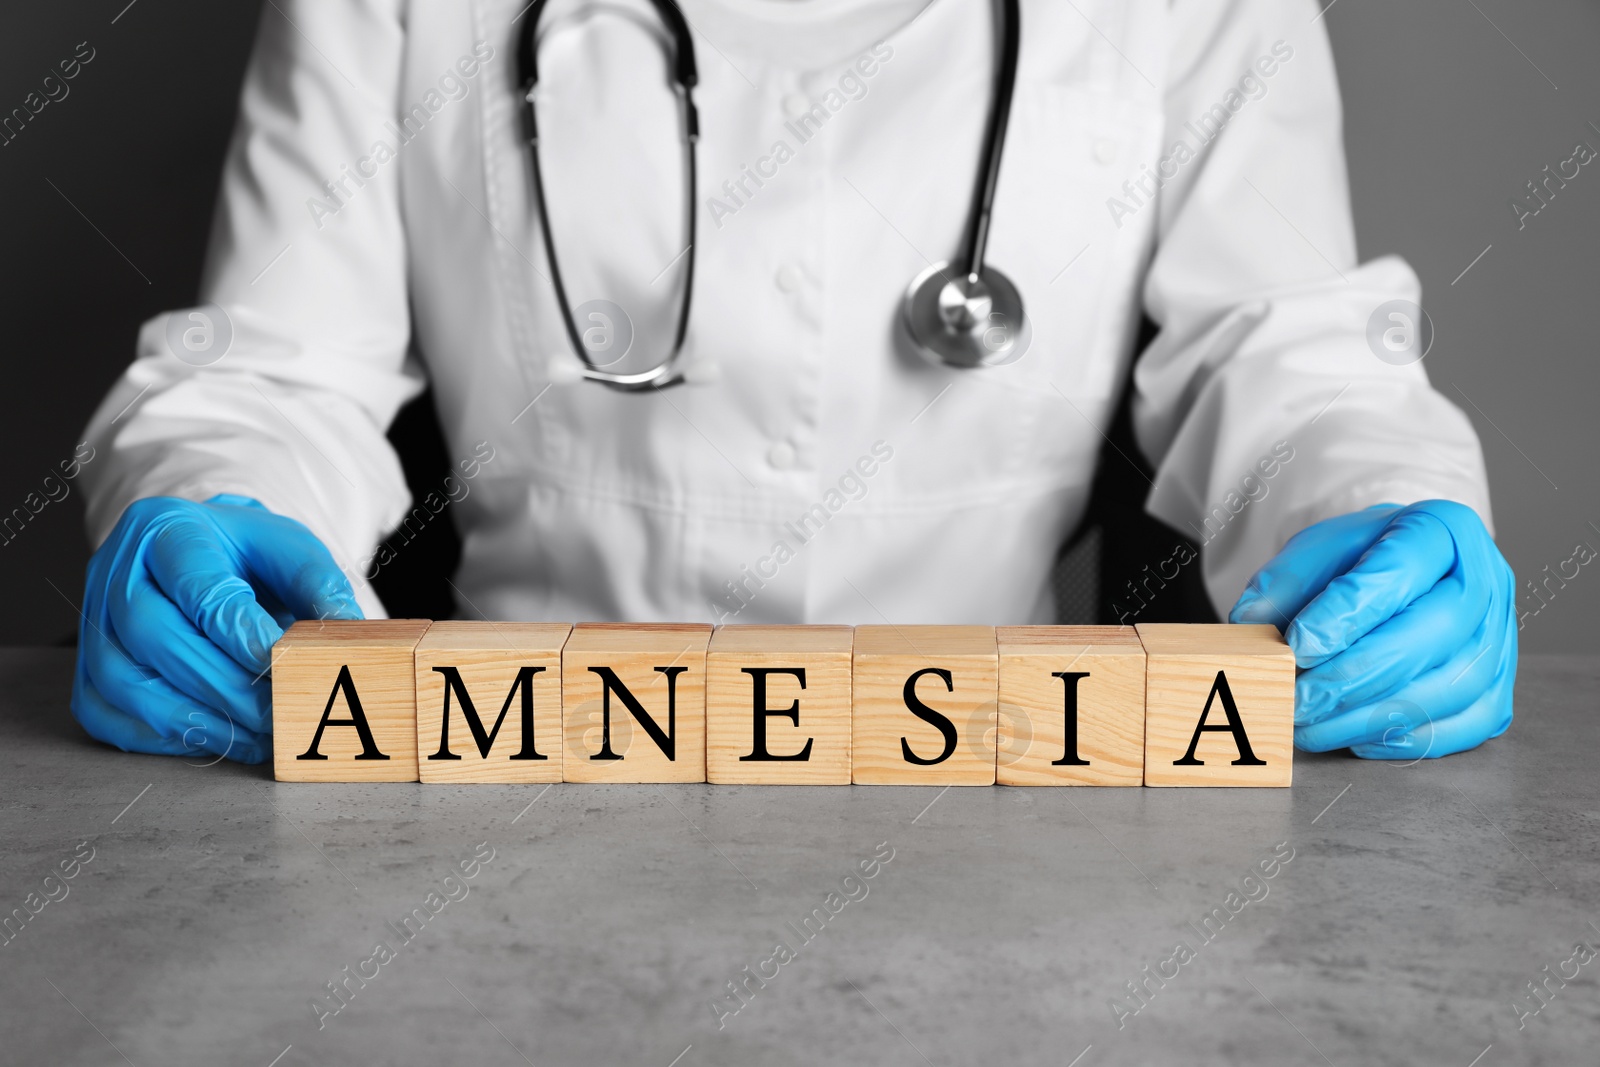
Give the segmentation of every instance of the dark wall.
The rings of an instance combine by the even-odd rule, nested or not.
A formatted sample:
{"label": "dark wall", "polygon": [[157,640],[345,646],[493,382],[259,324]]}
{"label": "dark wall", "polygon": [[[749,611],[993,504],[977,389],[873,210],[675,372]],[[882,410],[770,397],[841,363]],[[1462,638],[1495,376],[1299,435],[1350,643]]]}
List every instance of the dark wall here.
{"label": "dark wall", "polygon": [[[0,21],[0,113],[8,114],[86,42],[94,57],[66,85],[67,95],[46,105],[0,152],[0,201],[5,207],[0,259],[0,312],[9,378],[0,401],[0,514],[11,513],[72,453],[91,411],[132,355],[138,326],[147,317],[193,300],[221,164],[259,4],[109,0],[86,2],[10,5]],[[60,502],[50,502],[0,548],[0,589],[8,609],[0,617],[0,643],[51,643],[75,630],[86,556],[81,499],[75,490]]]}
{"label": "dark wall", "polygon": [[[1426,364],[1440,387],[1467,411],[1485,440],[1502,544],[1520,575],[1534,575],[1571,557],[1579,540],[1600,548],[1600,479],[1594,397],[1600,394],[1589,315],[1599,277],[1594,248],[1600,233],[1600,167],[1588,167],[1520,231],[1507,199],[1582,138],[1600,149],[1600,68],[1593,60],[1600,10],[1583,0],[1379,3],[1375,0],[1338,0],[1327,12],[1345,95],[1352,184],[1363,257],[1399,251],[1418,269],[1438,338]],[[72,451],[91,409],[130,357],[141,320],[193,300],[221,160],[259,4],[165,0],[81,0],[73,3],[14,5],[0,20],[0,113],[9,112],[86,41],[95,57],[0,153],[0,202],[5,204],[0,310],[10,370],[0,427],[0,516],[18,507]],[[42,643],[69,635],[76,623],[85,552],[80,499],[74,494],[43,509],[8,542],[0,533],[0,643]],[[1586,570],[1541,602],[1525,591],[1525,649],[1588,649],[1600,622],[1600,579]]]}

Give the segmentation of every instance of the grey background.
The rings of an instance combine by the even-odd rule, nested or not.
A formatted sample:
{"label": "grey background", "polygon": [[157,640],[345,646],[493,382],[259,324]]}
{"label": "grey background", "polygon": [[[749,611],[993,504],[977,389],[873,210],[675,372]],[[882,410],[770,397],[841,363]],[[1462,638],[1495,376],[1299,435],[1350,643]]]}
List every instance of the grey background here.
{"label": "grey background", "polygon": [[[1336,0],[1327,14],[1345,98],[1351,177],[1362,257],[1402,253],[1419,272],[1437,340],[1426,364],[1440,388],[1467,411],[1485,441],[1501,545],[1522,579],[1561,563],[1581,540],[1600,549],[1600,473],[1593,464],[1597,375],[1593,359],[1594,239],[1600,232],[1600,167],[1589,166],[1520,232],[1507,200],[1542,169],[1568,157],[1578,139],[1600,146],[1600,73],[1594,59],[1600,9],[1579,0],[1517,5],[1508,0],[1423,0],[1406,4]],[[170,0],[82,0],[68,4],[15,5],[0,21],[0,112],[8,112],[84,39],[98,51],[63,101],[49,105],[0,155],[4,253],[0,258],[0,319],[9,348],[0,422],[0,514],[10,513],[73,448],[92,408],[131,355],[140,321],[193,299],[218,173],[259,5]],[[79,496],[49,505],[12,543],[0,545],[0,643],[56,642],[74,629],[86,555]],[[1524,586],[1526,650],[1585,651],[1600,616],[1600,580],[1586,568],[1543,607]]]}

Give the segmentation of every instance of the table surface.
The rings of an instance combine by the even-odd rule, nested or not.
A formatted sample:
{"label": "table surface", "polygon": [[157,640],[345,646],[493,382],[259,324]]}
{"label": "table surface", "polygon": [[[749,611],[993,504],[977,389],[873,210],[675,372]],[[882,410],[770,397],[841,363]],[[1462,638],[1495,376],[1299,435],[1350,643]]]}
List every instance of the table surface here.
{"label": "table surface", "polygon": [[[0,651],[0,913],[54,895],[0,951],[0,1060],[8,1063],[624,1065],[690,1067],[712,1064],[1409,1065],[1594,1064],[1600,1031],[1600,966],[1574,945],[1600,945],[1600,719],[1595,714],[1600,657],[1525,658],[1513,730],[1476,752],[1405,767],[1300,753],[1292,790],[1223,790],[553,785],[277,784],[268,769],[121,754],[86,739],[65,708],[72,660],[66,651],[11,649]],[[720,1020],[712,1005],[749,966],[748,997]],[[94,852],[71,882],[45,881],[64,858]],[[471,880],[444,882],[477,849],[493,856]],[[864,859],[891,853],[871,880],[843,883]],[[1293,857],[1266,880],[1257,866],[1275,850]],[[408,941],[389,925],[422,908]],[[1538,1014],[1526,983],[1550,990]],[[327,996],[333,980],[346,981],[345,1003]],[[1126,988],[1150,974],[1143,1003]]]}

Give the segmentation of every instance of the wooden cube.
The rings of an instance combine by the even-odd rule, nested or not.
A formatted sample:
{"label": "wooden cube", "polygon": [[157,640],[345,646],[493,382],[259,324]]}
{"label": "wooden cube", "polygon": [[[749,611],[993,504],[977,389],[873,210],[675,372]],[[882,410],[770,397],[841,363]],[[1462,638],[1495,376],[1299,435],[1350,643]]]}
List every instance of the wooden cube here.
{"label": "wooden cube", "polygon": [[853,661],[852,782],[859,784],[945,785],[992,785],[995,781],[995,737],[998,676],[998,652],[994,627],[927,625],[869,625],[856,629]]}
{"label": "wooden cube", "polygon": [[1290,786],[1292,776],[1295,657],[1275,627],[1269,624],[1231,625],[1140,624],[1136,628],[1146,650],[1146,786]]}
{"label": "wooden cube", "polygon": [[703,782],[705,778],[705,660],[712,629],[709,624],[579,624],[573,628],[562,655],[563,727],[565,742],[563,777],[567,782]]}
{"label": "wooden cube", "polygon": [[1145,730],[1145,650],[1132,626],[1004,626],[997,629],[999,660],[999,700],[996,780],[1001,785],[1034,786],[1064,785],[1137,786],[1143,782]]}
{"label": "wooden cube", "polygon": [[721,784],[851,784],[851,701],[853,628],[846,626],[732,625],[718,628],[712,637],[706,659],[706,780]]}
{"label": "wooden cube", "polygon": [[425,620],[308,620],[294,623],[272,650],[274,774],[281,781],[361,782],[418,780],[416,703],[413,651],[431,625]]}
{"label": "wooden cube", "polygon": [[435,623],[416,647],[417,745],[422,782],[546,783],[562,781],[563,736],[562,731],[561,651],[572,628],[570,624],[451,621]]}

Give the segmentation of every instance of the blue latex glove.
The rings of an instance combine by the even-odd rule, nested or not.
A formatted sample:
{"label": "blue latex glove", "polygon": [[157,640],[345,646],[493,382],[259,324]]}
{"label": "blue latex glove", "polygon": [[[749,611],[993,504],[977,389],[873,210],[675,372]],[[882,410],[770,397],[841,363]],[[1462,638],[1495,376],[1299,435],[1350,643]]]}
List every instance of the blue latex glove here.
{"label": "blue latex glove", "polygon": [[211,753],[248,764],[270,758],[271,702],[269,670],[271,647],[294,618],[361,618],[351,586],[324,545],[301,523],[273,513],[247,497],[220,495],[202,504],[170,497],[143,498],[130,505],[89,563],[71,706],[74,716],[91,736],[127,751],[164,754]]}
{"label": "blue latex glove", "polygon": [[1512,719],[1518,635],[1514,576],[1476,512],[1456,502],[1433,500],[1407,506],[1381,505],[1321,522],[1302,530],[1255,576],[1228,616],[1232,622],[1271,622],[1282,628],[1302,670],[1296,684],[1295,743],[1302,750],[1325,751],[1347,747],[1366,758],[1413,760],[1464,751],[1506,731]]}

